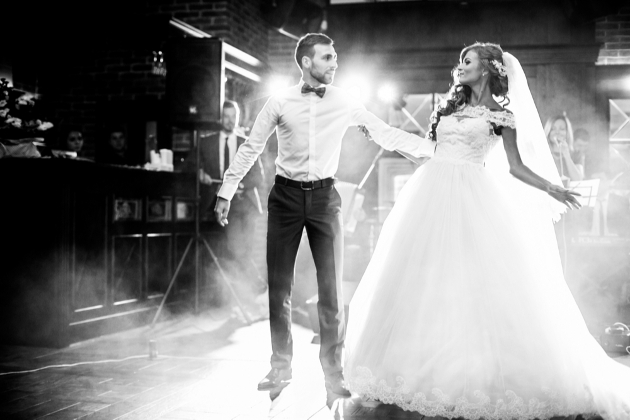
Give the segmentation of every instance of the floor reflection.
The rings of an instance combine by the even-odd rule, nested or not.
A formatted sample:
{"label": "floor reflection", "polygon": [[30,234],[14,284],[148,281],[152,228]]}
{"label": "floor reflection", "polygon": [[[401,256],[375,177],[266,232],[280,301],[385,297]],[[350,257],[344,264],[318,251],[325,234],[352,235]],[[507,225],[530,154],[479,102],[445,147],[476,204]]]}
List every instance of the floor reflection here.
{"label": "floor reflection", "polygon": [[[384,404],[377,401],[364,401],[357,395],[347,398],[342,397],[329,391],[326,391],[326,407],[329,409],[327,413],[322,412],[318,413],[317,419],[352,420],[383,420],[390,419],[395,420],[399,419],[418,420],[443,420],[439,418],[429,418],[418,413],[412,412],[407,412],[394,405]],[[296,387],[289,384],[282,385],[269,391],[269,397],[272,402],[269,413],[269,418],[274,418],[278,413],[282,407],[288,405],[289,401],[293,400],[297,397],[295,394]]]}
{"label": "floor reflection", "polygon": [[290,385],[290,383],[283,383],[282,385],[276,388],[271,389],[269,392],[269,396],[272,402],[276,400],[280,395],[284,389]]}
{"label": "floor reflection", "polygon": [[[256,385],[269,370],[269,355],[271,351],[268,322],[258,322],[248,325],[229,308],[193,316],[174,317],[151,328],[140,328],[60,349],[28,348],[16,346],[0,346],[0,373],[14,372],[17,366],[36,369],[33,373],[4,375],[0,381],[0,418],[48,418],[52,419],[89,418],[99,419],[126,418],[196,420],[202,419],[223,420],[372,420],[376,419],[409,420],[437,420],[412,412],[406,412],[398,407],[374,401],[364,401],[357,395],[347,398],[327,392],[319,357],[319,346],[312,344],[313,331],[297,324],[292,325],[294,341],[293,378],[290,384],[271,390],[268,395],[258,390]],[[148,357],[148,343],[153,340],[160,352],[157,357]],[[42,369],[69,363],[78,364],[70,367]],[[119,360],[111,363],[99,363],[103,360]],[[586,420],[581,418],[559,419],[552,420]]]}

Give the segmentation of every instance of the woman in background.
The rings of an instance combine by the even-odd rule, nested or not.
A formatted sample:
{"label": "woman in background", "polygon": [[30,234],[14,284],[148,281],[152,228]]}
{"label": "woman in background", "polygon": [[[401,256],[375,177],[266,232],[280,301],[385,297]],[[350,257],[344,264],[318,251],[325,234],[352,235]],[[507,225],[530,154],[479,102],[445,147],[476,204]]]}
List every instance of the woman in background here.
{"label": "woman in background", "polygon": [[574,144],[573,139],[573,131],[570,121],[566,115],[558,115],[548,119],[545,125],[544,130],[557,168],[563,182],[566,186],[568,181],[581,181],[584,177],[584,169],[583,165],[576,164],[572,158]]}
{"label": "woman in background", "polygon": [[65,150],[77,153],[77,157],[81,156],[82,149],[84,144],[83,136],[81,131],[77,129],[70,129],[66,131],[66,135],[64,140],[64,144],[62,146]]}

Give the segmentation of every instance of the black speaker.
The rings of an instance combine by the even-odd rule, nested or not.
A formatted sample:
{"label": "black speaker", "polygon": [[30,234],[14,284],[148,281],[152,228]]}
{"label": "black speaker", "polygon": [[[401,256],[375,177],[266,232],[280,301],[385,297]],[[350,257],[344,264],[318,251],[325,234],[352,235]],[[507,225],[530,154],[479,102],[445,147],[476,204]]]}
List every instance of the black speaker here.
{"label": "black speaker", "polygon": [[166,51],[165,59],[167,68],[166,87],[167,114],[171,124],[182,127],[197,129],[212,129],[216,127],[221,117],[221,111],[224,98],[224,84],[225,74],[223,42],[217,39],[203,38],[184,38],[169,42]]}

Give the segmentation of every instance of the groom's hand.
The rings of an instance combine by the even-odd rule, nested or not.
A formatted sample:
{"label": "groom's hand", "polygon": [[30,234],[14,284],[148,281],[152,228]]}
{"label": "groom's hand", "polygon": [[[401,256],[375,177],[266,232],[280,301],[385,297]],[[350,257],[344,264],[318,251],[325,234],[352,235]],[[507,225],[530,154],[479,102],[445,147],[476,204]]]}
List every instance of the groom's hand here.
{"label": "groom's hand", "polygon": [[217,222],[223,227],[227,225],[228,221],[227,217],[230,209],[230,201],[220,197],[217,197],[217,200],[214,211]]}

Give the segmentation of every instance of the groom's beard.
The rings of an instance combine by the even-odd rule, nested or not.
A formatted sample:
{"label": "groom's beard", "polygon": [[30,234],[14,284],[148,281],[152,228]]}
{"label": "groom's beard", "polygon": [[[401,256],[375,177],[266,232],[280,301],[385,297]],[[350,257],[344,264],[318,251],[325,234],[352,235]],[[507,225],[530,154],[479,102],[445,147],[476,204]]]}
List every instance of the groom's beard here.
{"label": "groom's beard", "polygon": [[311,77],[319,82],[319,83],[329,85],[327,84],[331,84],[333,80],[333,76],[330,74],[325,73],[327,72],[318,72],[314,70],[311,70],[310,73]]}

